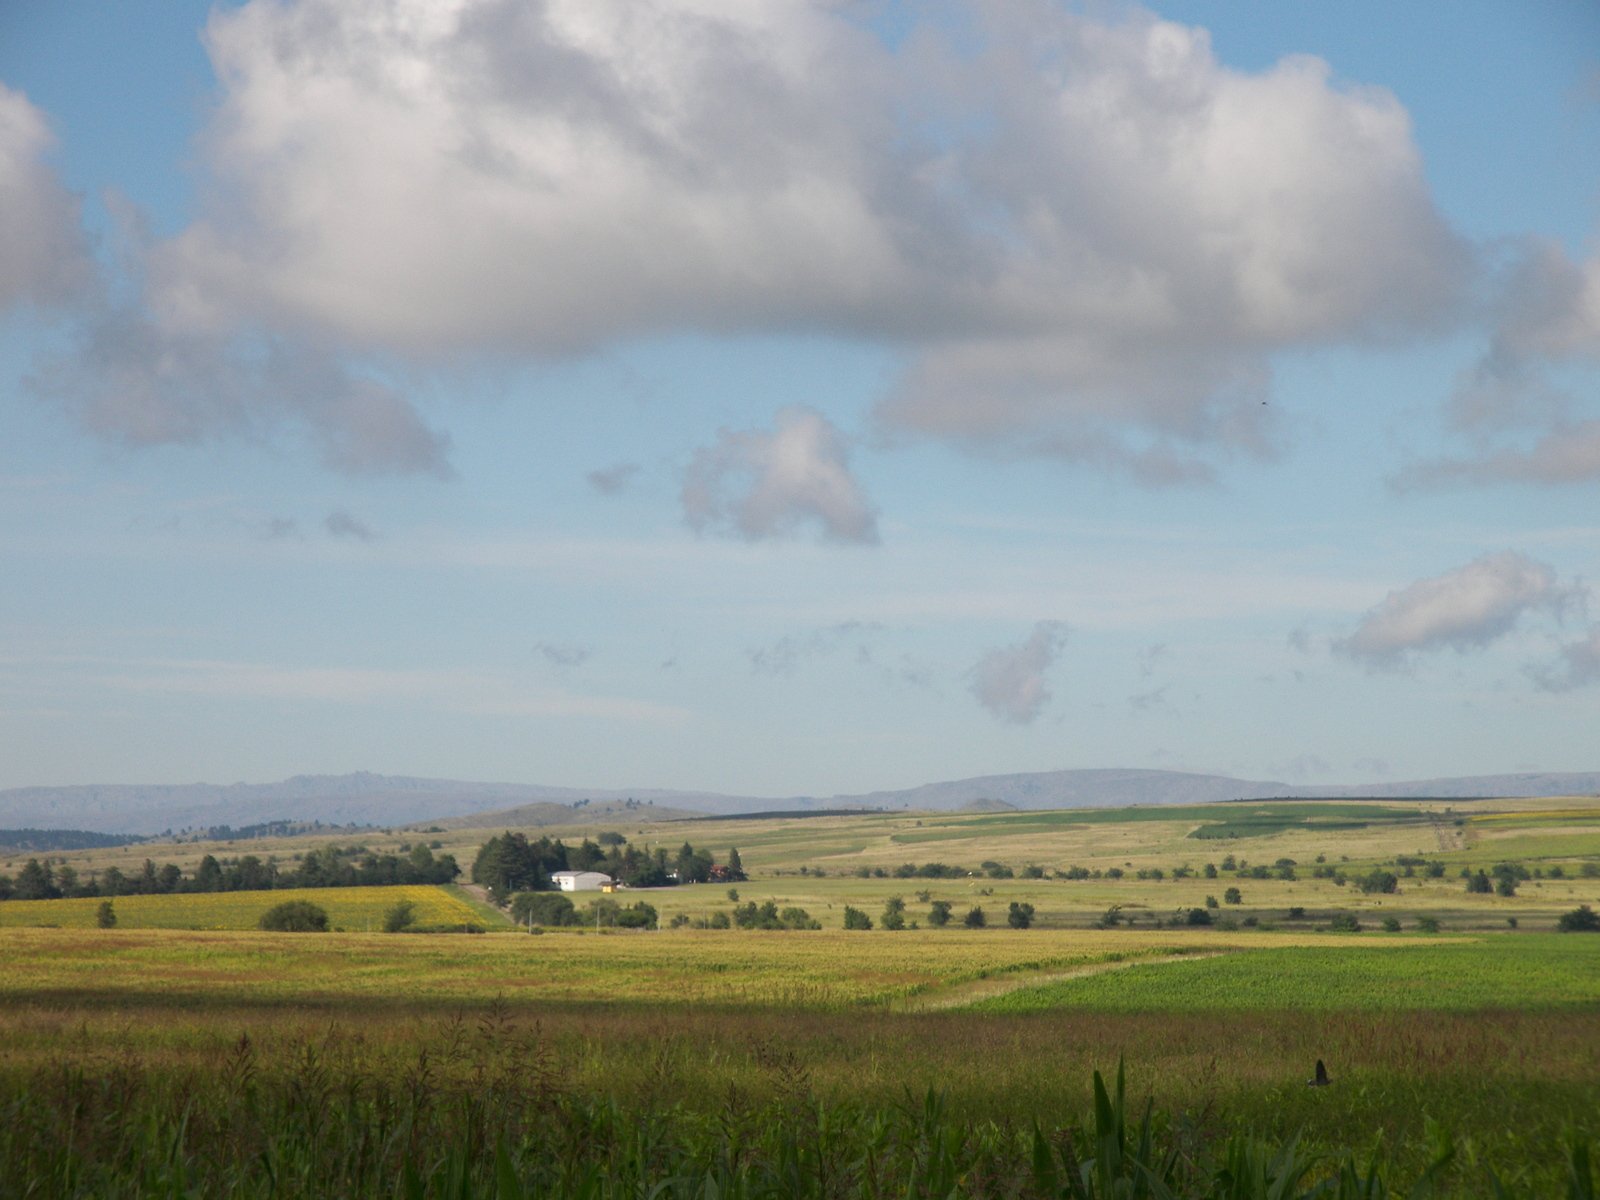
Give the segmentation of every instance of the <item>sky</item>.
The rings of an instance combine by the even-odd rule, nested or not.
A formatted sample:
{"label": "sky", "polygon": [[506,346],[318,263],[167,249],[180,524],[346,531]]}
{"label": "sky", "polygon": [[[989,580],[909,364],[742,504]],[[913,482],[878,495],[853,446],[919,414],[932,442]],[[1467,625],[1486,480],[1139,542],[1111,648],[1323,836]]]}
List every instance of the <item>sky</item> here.
{"label": "sky", "polygon": [[269,0],[229,3],[15,0],[0,7],[0,786],[254,781],[349,771],[548,784],[827,796],[993,773],[1097,767],[1162,768],[1321,785],[1598,766],[1600,704],[1600,8],[1585,0],[1467,0],[1300,5],[666,0]]}

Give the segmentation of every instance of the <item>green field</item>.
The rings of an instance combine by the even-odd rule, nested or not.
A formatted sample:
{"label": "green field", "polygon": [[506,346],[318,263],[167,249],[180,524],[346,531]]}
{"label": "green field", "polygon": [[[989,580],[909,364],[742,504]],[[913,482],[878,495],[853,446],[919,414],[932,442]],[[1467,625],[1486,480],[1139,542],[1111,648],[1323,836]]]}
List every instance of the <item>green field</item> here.
{"label": "green field", "polygon": [[[1268,1196],[1274,1161],[1300,1181],[1281,1196],[1374,1196],[1369,1169],[1402,1195],[1427,1174],[1435,1196],[1576,1196],[1584,1146],[1600,1152],[1600,936],[1550,933],[1558,913],[1600,901],[1600,880],[1581,874],[1600,829],[1600,802],[1456,803],[1446,820],[1396,802],[1250,805],[1092,813],[910,814],[649,825],[621,831],[643,843],[738,846],[753,879],[737,885],[739,901],[806,907],[820,931],[558,929],[531,937],[451,887],[117,896],[117,928],[94,928],[97,899],[0,903],[0,1177],[21,1196],[1059,1196],[1070,1163],[1121,1163],[1090,1195],[1139,1195],[1154,1173],[1174,1196]],[[1310,874],[1318,856],[1350,875],[1417,854],[1451,864],[1445,878],[1404,877],[1399,893],[1369,895]],[[301,895],[325,906],[342,933],[269,935],[253,928],[267,906]],[[635,891],[669,923],[733,909],[726,886]],[[1520,846],[1531,874],[1512,897],[1467,894],[1456,871],[1505,861]],[[417,902],[423,924],[488,924],[484,936],[370,933],[400,897]],[[1018,878],[894,879],[902,862],[1010,866]],[[1298,861],[1295,880],[1201,876],[1227,853],[1249,862]],[[899,895],[913,930],[842,930],[845,904],[878,916]],[[1188,911],[1233,885],[1243,893],[1208,929],[1182,925]],[[1114,1138],[1117,1110],[1132,1122],[1152,1104],[1151,1153]],[[1127,1062],[1128,1104],[1096,1106],[1092,1075],[1111,1077]],[[444,834],[445,848],[470,865],[481,830]],[[1088,879],[1021,878],[1027,866],[1098,871]],[[58,855],[91,872],[127,849]],[[1033,929],[1004,928],[1012,901],[1036,906]],[[957,923],[928,929],[931,900],[951,902]],[[362,840],[388,852],[416,834],[372,832]],[[1325,1090],[1304,1086],[1319,1057],[1335,1079]],[[1361,933],[1327,932],[1339,913],[1358,916]],[[976,904],[991,927],[964,929],[958,918]],[[277,846],[284,861],[320,843]],[[1113,907],[1123,923],[1094,928]]]}

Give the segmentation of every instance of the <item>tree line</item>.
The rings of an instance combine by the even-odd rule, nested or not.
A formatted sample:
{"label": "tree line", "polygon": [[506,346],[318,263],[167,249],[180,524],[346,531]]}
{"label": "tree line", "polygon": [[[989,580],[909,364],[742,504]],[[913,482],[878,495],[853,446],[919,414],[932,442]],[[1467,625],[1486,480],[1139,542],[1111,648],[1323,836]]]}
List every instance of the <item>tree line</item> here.
{"label": "tree line", "polygon": [[435,855],[429,846],[419,843],[407,852],[378,854],[358,847],[325,846],[304,856],[297,865],[289,866],[251,854],[222,860],[208,853],[190,876],[174,863],[159,865],[147,858],[139,872],[128,874],[113,866],[84,876],[68,865],[30,858],[15,879],[0,874],[0,900],[27,900],[135,895],[270,890],[274,889],[439,884],[451,883],[461,872],[452,854]]}
{"label": "tree line", "polygon": [[480,848],[471,869],[471,881],[487,888],[499,904],[516,893],[551,889],[551,875],[561,871],[598,871],[629,887],[640,888],[672,886],[681,883],[742,881],[746,878],[737,849],[730,849],[726,862],[718,864],[710,851],[693,847],[687,840],[674,855],[664,847],[639,849],[618,833],[601,833],[596,841],[585,838],[577,847],[569,847],[560,840],[544,836],[532,841],[523,833],[509,831],[491,838]]}

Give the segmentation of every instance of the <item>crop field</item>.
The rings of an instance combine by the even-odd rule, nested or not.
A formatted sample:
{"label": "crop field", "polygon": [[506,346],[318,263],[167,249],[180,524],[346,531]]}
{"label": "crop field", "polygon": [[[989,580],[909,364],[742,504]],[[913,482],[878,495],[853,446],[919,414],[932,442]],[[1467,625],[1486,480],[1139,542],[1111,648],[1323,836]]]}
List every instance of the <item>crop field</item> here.
{"label": "crop field", "polygon": [[[117,896],[113,901],[118,930],[165,929],[202,930],[254,930],[263,912],[284,901],[307,900],[327,911],[331,927],[355,931],[381,928],[385,913],[401,900],[413,903],[418,925],[441,926],[484,923],[482,913],[447,888],[432,886],[388,887],[304,889],[215,893]],[[95,928],[100,899],[87,897],[0,903],[0,928],[51,927],[78,929]]]}
{"label": "crop field", "polygon": [[[631,892],[687,926],[640,932],[573,926],[529,936],[455,888],[358,888],[116,897],[117,927],[95,928],[96,899],[0,902],[0,1180],[36,1196],[1062,1196],[1073,1163],[1121,1163],[1086,1195],[1134,1195],[1155,1176],[1173,1197],[1266,1196],[1274,1173],[1299,1179],[1283,1196],[1377,1196],[1372,1171],[1396,1194],[1462,1196],[1584,1196],[1600,1134],[1600,936],[1550,933],[1558,913],[1600,901],[1600,879],[1582,873],[1600,839],[1600,801],[1546,802],[1259,804],[1093,813],[907,814],[621,826],[637,845],[739,847],[750,881]],[[804,907],[824,928],[785,932],[691,927],[741,902]],[[342,932],[273,935],[254,928],[265,908],[291,898],[314,899]],[[1449,864],[1444,877],[1406,876],[1395,893],[1361,894],[1353,879],[1402,855]],[[1458,873],[1515,858],[1531,871],[1512,896],[1468,894]],[[424,925],[488,924],[485,935],[372,933],[402,897]],[[1296,860],[1295,879],[1202,875],[1229,854],[1248,864]],[[120,855],[179,861],[156,845],[57,855],[88,872]],[[955,863],[975,872],[963,878],[894,878],[902,863]],[[439,839],[467,867],[487,831],[451,830]],[[1207,910],[1219,924],[1186,928],[1184,916],[1232,886],[1242,897]],[[290,860],[323,844],[314,838],[246,849]],[[372,831],[359,839],[377,852],[395,851],[416,833]],[[1005,928],[1011,902],[1035,905],[1034,928]],[[1090,878],[1027,877],[1026,867],[1087,867]],[[880,928],[889,898],[904,900],[907,930]],[[880,921],[871,931],[841,929],[846,904]],[[1135,1125],[1150,1103],[1150,1150],[1119,1119]],[[953,924],[929,928],[932,901],[951,904]],[[1327,1089],[1304,1086],[1318,1058],[1334,1078]],[[989,928],[963,928],[963,913],[983,907]],[[1361,933],[1330,932],[1339,915],[1359,918]],[[1126,1063],[1127,1102],[1115,1102],[1117,1063]],[[1343,886],[1311,871],[1326,864],[1350,877]],[[978,872],[985,860],[1013,869],[1009,879]],[[571,842],[614,825],[561,831]],[[201,843],[174,851],[239,853]]]}

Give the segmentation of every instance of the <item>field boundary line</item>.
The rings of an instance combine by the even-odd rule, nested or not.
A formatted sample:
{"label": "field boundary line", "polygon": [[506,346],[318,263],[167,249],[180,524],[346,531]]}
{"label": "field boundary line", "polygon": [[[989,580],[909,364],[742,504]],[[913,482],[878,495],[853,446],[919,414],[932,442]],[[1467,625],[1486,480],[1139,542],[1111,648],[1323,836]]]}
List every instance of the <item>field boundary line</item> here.
{"label": "field boundary line", "polygon": [[960,982],[941,989],[927,991],[906,998],[894,1007],[901,1012],[926,1012],[951,1010],[1028,988],[1140,966],[1215,958],[1249,951],[1243,947],[1195,952],[1183,952],[1152,956],[1133,957],[1083,964],[1071,967],[1028,972],[1013,972]]}

